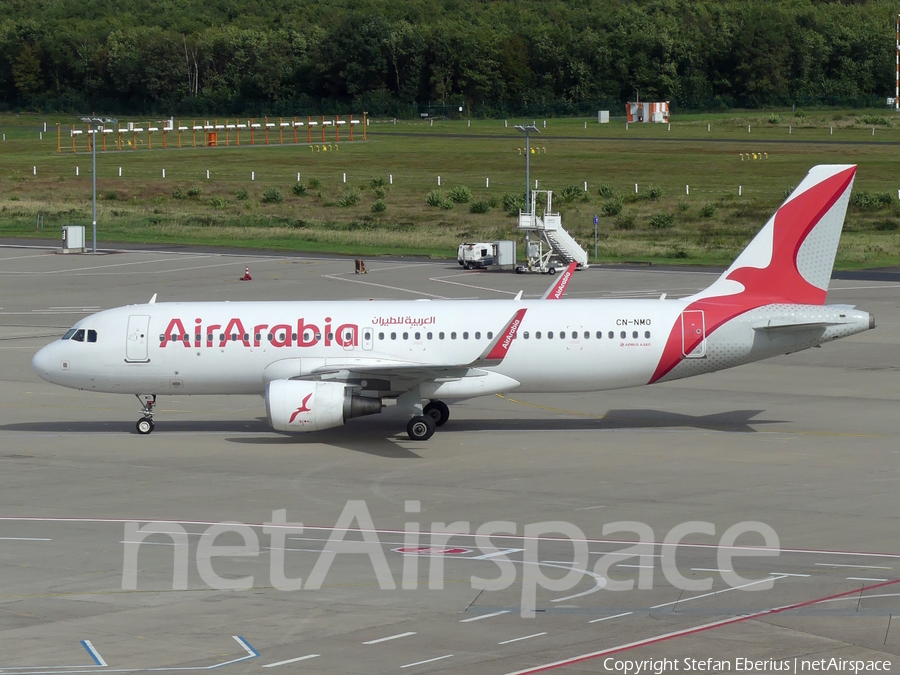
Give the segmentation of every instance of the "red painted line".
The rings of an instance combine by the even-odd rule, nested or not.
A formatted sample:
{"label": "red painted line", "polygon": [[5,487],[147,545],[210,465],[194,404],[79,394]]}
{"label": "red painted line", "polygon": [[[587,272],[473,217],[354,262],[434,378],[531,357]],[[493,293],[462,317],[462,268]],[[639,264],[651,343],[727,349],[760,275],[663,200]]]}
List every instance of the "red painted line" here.
{"label": "red painted line", "polygon": [[[630,643],[566,659],[559,661],[509,673],[506,675],[530,675],[571,665],[625,651],[711,630],[725,626],[780,613],[860,593],[859,589],[851,590],[816,599],[761,611],[750,614],[723,620]],[[900,579],[868,586],[866,590],[872,590],[899,583]]]}

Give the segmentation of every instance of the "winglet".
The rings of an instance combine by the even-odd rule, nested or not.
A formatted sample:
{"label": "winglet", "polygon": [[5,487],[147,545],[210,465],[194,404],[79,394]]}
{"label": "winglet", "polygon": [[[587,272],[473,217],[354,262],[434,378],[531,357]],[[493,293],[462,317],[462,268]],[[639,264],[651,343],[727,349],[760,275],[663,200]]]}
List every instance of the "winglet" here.
{"label": "winglet", "polygon": [[156,303],[157,295],[158,294],[154,293],[150,300],[148,304],[154,304]]}
{"label": "winglet", "polygon": [[474,363],[486,365],[497,365],[505,358],[523,320],[527,308],[523,308],[518,310],[504,329],[490,344],[481,355]]}
{"label": "winglet", "polygon": [[577,266],[577,262],[570,262],[559,278],[547,291],[542,297],[542,299],[557,300],[561,299]]}

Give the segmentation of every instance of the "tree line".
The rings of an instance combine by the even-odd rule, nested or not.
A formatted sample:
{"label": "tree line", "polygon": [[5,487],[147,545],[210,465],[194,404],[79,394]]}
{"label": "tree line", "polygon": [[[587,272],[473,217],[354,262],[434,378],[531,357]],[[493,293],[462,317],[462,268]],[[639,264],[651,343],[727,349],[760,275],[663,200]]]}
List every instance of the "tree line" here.
{"label": "tree line", "polygon": [[335,0],[268,0],[264,3],[215,0],[0,0],[0,109],[88,112],[247,115],[362,113],[414,116],[424,111],[467,116],[585,113],[604,107],[621,114],[626,99],[670,100],[674,109],[710,110],[792,105],[881,105],[894,90],[894,8],[887,0],[832,2],[809,0]]}

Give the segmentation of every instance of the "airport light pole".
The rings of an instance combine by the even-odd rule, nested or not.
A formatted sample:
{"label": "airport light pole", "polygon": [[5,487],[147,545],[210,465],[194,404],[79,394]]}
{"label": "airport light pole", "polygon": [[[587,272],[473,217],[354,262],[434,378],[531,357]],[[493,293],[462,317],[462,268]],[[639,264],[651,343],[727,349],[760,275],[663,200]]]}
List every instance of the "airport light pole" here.
{"label": "airport light pole", "polygon": [[108,118],[105,120],[98,117],[82,117],[81,120],[91,125],[97,125],[92,131],[89,127],[89,136],[91,137],[92,159],[92,253],[97,254],[97,216],[96,193],[96,154],[97,134],[98,130],[102,135],[104,128],[104,123],[113,122],[115,121]]}
{"label": "airport light pole", "polygon": [[515,125],[514,128],[524,133],[526,137],[526,208],[530,210],[531,199],[530,198],[531,193],[530,182],[530,132],[535,132],[539,134],[540,132],[536,125],[532,124],[533,125]]}

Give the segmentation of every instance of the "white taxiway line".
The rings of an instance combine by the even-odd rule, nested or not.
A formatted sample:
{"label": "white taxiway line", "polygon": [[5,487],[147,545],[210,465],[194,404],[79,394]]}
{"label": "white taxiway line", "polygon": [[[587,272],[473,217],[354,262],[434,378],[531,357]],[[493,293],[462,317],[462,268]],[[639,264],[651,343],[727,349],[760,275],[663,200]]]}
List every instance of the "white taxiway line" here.
{"label": "white taxiway line", "polygon": [[367,645],[371,645],[393,640],[409,636],[412,636],[418,634],[415,632],[407,632],[399,634],[364,642],[361,644]]}
{"label": "white taxiway line", "polygon": [[261,667],[266,668],[276,667],[280,666],[294,663],[319,657],[319,654],[309,654],[304,656],[303,656],[278,662],[264,665]]}
{"label": "white taxiway line", "polygon": [[722,573],[732,573],[734,570],[719,569],[713,568],[691,568],[691,571],[711,572]]}
{"label": "white taxiway line", "polygon": [[844,568],[874,569],[890,570],[894,568],[891,567],[883,566],[860,565],[846,564],[814,563],[817,566]]}
{"label": "white taxiway line", "polygon": [[367,282],[359,280],[346,278],[334,275],[329,275],[325,274],[321,277],[330,279],[376,287],[408,293],[425,296],[438,299],[450,299],[443,296],[437,295],[405,288],[392,286],[371,282]]}
{"label": "white taxiway line", "polygon": [[652,565],[626,564],[621,563],[616,565],[616,567],[634,568],[649,569],[653,569],[656,567]]}
{"label": "white taxiway line", "polygon": [[847,577],[847,580],[861,581],[880,582],[885,582],[889,579],[881,578],[874,578],[852,577]]}
{"label": "white taxiway line", "polygon": [[408,668],[433,662],[453,657],[453,654],[450,654],[426,660],[399,666],[402,668]]}
{"label": "white taxiway line", "polygon": [[461,620],[460,619],[460,623],[465,623],[472,622],[493,617],[511,613],[510,610],[503,610],[495,612],[486,614],[468,618]]}
{"label": "white taxiway line", "polygon": [[[453,281],[447,281],[445,277],[430,277],[429,280],[440,283],[444,283],[493,292],[511,295],[515,296],[518,292],[509,291],[467,284]],[[466,276],[464,273],[450,276]]]}
{"label": "white taxiway line", "polygon": [[84,647],[92,657],[98,666],[103,667],[107,667],[108,665],[96,649],[89,640],[82,640],[82,644]]}
{"label": "white taxiway line", "polygon": [[0,537],[0,540],[7,541],[53,541],[49,538],[43,538],[21,537]]}
{"label": "white taxiway line", "polygon": [[548,633],[546,632],[539,633],[503,641],[499,642],[498,641],[498,645],[503,645],[525,640],[545,635]]}
{"label": "white taxiway line", "polygon": [[631,615],[634,612],[626,612],[620,614],[604,617],[588,621],[589,624],[605,621]]}
{"label": "white taxiway line", "polygon": [[677,604],[680,604],[694,600],[712,596],[723,593],[744,588],[762,583],[773,582],[784,577],[780,575],[755,581],[745,584],[727,588],[712,592],[668,602],[651,607],[651,609],[655,609]]}

